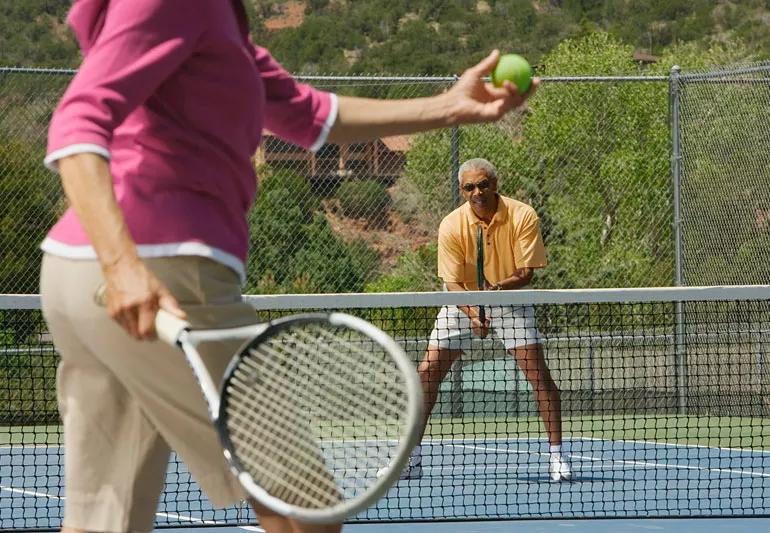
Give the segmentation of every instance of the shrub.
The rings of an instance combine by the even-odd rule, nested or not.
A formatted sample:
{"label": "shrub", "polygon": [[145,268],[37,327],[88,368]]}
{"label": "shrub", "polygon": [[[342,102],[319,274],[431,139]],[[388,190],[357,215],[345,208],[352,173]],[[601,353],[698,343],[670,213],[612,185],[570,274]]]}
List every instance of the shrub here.
{"label": "shrub", "polygon": [[336,193],[342,212],[345,216],[355,218],[366,218],[369,222],[378,227],[387,225],[388,211],[391,205],[391,197],[383,184],[370,180],[364,181],[348,181],[341,184]]}
{"label": "shrub", "polygon": [[312,224],[307,227],[307,242],[294,256],[289,267],[294,282],[303,286],[303,292],[360,292],[369,276],[368,264],[363,263],[365,253],[360,242],[350,245],[334,234],[325,217],[321,214],[316,214]]}

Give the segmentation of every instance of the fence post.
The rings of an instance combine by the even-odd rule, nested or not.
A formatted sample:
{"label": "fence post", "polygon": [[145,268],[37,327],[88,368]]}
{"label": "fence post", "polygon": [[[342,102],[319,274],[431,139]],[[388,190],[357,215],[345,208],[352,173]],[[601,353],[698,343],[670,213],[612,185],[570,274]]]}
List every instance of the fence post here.
{"label": "fence post", "polygon": [[756,363],[757,381],[759,386],[758,389],[762,392],[763,377],[764,373],[765,359],[765,352],[764,348],[765,336],[764,332],[761,331],[757,333],[756,350]]}
{"label": "fence post", "polygon": [[453,203],[455,207],[459,206],[461,202],[459,187],[458,174],[460,163],[460,131],[458,126],[454,126],[451,130],[450,146],[451,156],[451,174],[450,178]]}
{"label": "fence post", "polygon": [[[460,205],[459,183],[457,178],[460,164],[460,131],[458,125],[451,129],[450,149],[451,155],[451,172],[450,179],[453,204],[456,207]],[[463,363],[462,356],[455,360],[452,366],[451,373],[452,384],[451,407],[451,412],[453,417],[460,417],[463,413],[463,401],[462,397],[463,393],[462,370]]]}
{"label": "fence post", "polygon": [[[675,286],[685,286],[683,271],[681,213],[681,134],[679,118],[680,112],[680,67],[676,64],[671,70],[669,91],[671,122],[671,167],[673,191],[673,203],[674,219],[673,224],[675,263]],[[678,408],[680,414],[686,414],[687,406],[687,365],[684,341],[685,334],[684,313],[684,307],[682,302],[675,302],[675,333],[674,337],[675,363],[675,380],[678,397]]]}

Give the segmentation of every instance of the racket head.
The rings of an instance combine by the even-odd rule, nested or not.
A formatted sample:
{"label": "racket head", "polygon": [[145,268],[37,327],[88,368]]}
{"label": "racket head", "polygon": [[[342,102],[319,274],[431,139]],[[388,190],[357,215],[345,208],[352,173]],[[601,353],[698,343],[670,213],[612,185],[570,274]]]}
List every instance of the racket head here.
{"label": "racket head", "polygon": [[221,386],[221,401],[216,425],[228,460],[244,488],[260,503],[285,516],[312,523],[340,522],[374,503],[396,482],[418,438],[422,412],[422,390],[414,367],[397,342],[367,321],[342,313],[296,315],[273,321],[258,335],[244,344],[227,368]]}

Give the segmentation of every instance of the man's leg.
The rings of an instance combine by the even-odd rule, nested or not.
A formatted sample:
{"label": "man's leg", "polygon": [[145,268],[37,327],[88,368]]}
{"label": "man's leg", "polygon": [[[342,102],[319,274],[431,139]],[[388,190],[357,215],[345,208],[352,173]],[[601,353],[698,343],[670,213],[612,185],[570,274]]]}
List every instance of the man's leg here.
{"label": "man's leg", "polygon": [[[418,366],[417,370],[420,378],[423,395],[424,409],[419,434],[420,443],[425,432],[429,418],[437,399],[440,386],[450,369],[454,361],[462,354],[462,350],[453,350],[429,344],[426,354]],[[419,479],[422,475],[422,451],[421,444],[418,444],[413,451],[406,468],[401,475],[401,479]]]}
{"label": "man's leg", "polygon": [[[462,350],[453,350],[429,344],[424,357],[418,366],[417,370],[421,383],[424,407],[419,434],[418,444],[413,451],[407,466],[401,474],[401,479],[416,479],[422,477],[422,455],[421,442],[425,432],[430,415],[435,405],[441,383],[447,374],[455,360],[462,354]],[[387,469],[383,468],[378,472],[378,476]]]}
{"label": "man's leg", "polygon": [[455,360],[462,354],[462,350],[454,350],[440,347],[433,345],[429,345],[423,359],[418,366],[417,370],[420,378],[423,393],[424,407],[424,411],[420,435],[420,441],[425,432],[430,415],[435,405],[437,399],[440,386],[450,369]]}
{"label": "man's leg", "polygon": [[558,388],[551,375],[546,363],[541,345],[537,344],[530,344],[509,350],[532,387],[537,408],[543,421],[550,445],[551,478],[556,481],[572,479],[571,467],[561,454],[562,436],[562,427],[560,397]]}
{"label": "man's leg", "polygon": [[543,352],[540,344],[532,344],[511,349],[510,352],[532,387],[538,410],[543,421],[550,445],[561,445],[562,441],[561,413],[559,392],[546,364]]}

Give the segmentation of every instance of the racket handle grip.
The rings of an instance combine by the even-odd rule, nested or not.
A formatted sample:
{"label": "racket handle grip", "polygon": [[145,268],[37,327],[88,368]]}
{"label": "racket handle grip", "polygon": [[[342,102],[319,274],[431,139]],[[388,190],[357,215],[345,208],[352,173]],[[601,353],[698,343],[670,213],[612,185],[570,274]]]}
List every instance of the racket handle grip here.
{"label": "racket handle grip", "polygon": [[179,318],[167,311],[160,309],[157,314],[155,320],[155,327],[159,339],[173,346],[176,346],[182,333],[188,330],[190,326],[188,322]]}
{"label": "racket handle grip", "polygon": [[479,306],[479,320],[482,324],[484,323],[486,319],[486,315],[484,306]]}

